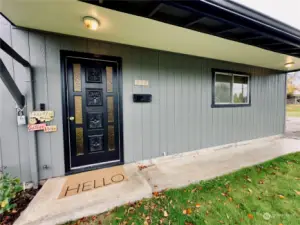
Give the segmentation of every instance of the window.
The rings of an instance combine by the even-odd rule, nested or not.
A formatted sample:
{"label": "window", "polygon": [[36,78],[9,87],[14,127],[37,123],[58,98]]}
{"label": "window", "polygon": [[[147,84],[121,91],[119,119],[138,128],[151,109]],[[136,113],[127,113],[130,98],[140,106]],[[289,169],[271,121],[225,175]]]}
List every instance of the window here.
{"label": "window", "polygon": [[231,72],[213,71],[213,82],[212,107],[223,107],[246,106],[250,106],[250,88],[249,84],[250,76],[245,74],[240,74],[235,72]]}

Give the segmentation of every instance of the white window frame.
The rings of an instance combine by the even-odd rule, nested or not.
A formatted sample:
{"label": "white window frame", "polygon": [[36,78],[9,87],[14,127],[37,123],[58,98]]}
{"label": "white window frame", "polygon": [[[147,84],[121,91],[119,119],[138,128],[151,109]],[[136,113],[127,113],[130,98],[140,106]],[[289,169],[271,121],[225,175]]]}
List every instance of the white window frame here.
{"label": "white window frame", "polygon": [[[214,97],[212,106],[249,106],[250,104],[250,75],[234,72],[223,72],[215,71],[213,74],[213,92],[214,90],[213,99]],[[232,77],[232,81],[230,86],[231,96],[231,102],[223,102],[225,103],[219,102],[215,102],[216,95],[215,97],[216,91],[216,76],[219,75],[225,75],[230,76]],[[243,77],[247,77],[248,82],[247,95],[247,102],[243,103],[234,103],[233,87],[234,81],[234,77],[238,77],[236,76]]]}

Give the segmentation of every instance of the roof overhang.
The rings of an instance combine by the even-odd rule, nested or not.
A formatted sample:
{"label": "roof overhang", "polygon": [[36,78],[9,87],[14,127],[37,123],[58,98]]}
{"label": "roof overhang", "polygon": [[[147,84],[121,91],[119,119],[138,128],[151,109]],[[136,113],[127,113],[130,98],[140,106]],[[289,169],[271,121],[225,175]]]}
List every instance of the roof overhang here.
{"label": "roof overhang", "polygon": [[[55,0],[51,1],[21,0],[0,0],[0,11],[5,16],[16,26],[100,40],[185,54],[233,62],[281,70],[286,70],[284,64],[290,62],[296,63],[290,70],[300,69],[300,51],[298,52],[300,45],[300,32],[279,22],[260,14],[254,22],[253,12],[243,7],[235,11],[227,5],[223,5],[225,1],[207,1],[203,0],[195,1],[141,1],[120,1],[109,1],[103,0],[91,1],[96,4],[91,4],[75,0]],[[101,22],[100,28],[96,31],[87,30],[83,25],[82,20],[83,16],[93,16]],[[241,7],[235,3],[235,7]]]}

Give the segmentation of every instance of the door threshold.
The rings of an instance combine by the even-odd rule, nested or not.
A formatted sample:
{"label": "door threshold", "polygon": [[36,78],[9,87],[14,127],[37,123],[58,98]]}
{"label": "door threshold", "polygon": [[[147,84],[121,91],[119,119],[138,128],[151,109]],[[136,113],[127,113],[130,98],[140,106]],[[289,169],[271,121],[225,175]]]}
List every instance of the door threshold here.
{"label": "door threshold", "polygon": [[102,163],[88,165],[84,166],[70,168],[72,169],[64,174],[66,175],[70,175],[79,173],[84,172],[100,169],[106,168],[114,166],[123,165],[124,163],[119,160],[113,160],[115,161],[111,161]]}

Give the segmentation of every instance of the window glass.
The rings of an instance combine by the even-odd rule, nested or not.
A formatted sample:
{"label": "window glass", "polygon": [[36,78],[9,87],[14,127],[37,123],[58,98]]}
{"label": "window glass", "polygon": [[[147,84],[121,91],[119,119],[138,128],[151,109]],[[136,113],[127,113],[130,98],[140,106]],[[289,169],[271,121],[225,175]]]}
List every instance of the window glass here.
{"label": "window glass", "polygon": [[215,103],[231,103],[231,90],[232,76],[228,75],[218,74],[216,74],[215,91]]}
{"label": "window glass", "polygon": [[249,83],[249,77],[248,75],[229,73],[219,71],[221,72],[215,72],[214,95],[214,100],[213,104],[221,105],[222,106],[226,107],[226,105],[238,105],[245,104],[245,105],[249,104],[249,90],[250,92]]}
{"label": "window glass", "polygon": [[248,103],[248,77],[242,76],[234,76],[233,89],[233,102],[236,103]]}

